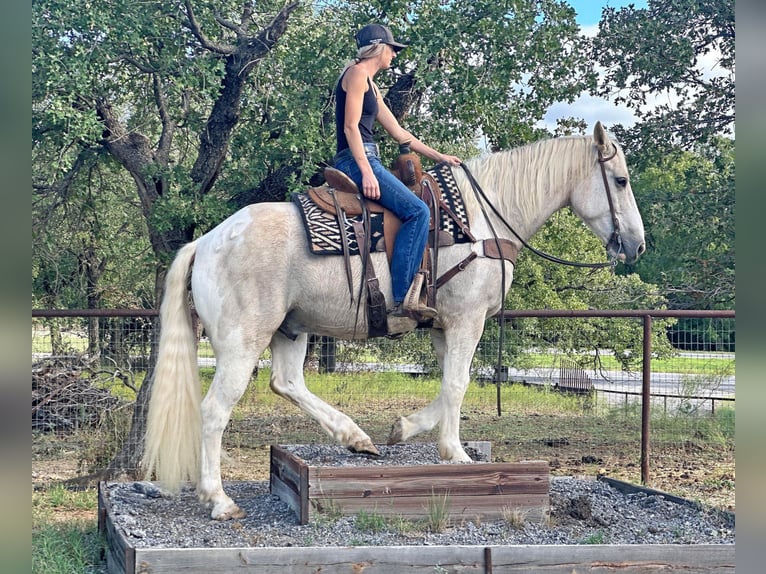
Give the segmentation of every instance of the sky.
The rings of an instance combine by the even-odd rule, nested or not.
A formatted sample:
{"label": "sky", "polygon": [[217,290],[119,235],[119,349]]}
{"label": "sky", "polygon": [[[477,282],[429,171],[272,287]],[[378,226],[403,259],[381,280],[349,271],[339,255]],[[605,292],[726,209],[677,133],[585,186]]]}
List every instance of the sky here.
{"label": "sky", "polygon": [[[618,123],[628,127],[635,123],[635,114],[625,106],[618,106],[607,100],[584,93],[571,104],[565,103],[558,103],[551,106],[546,114],[542,123],[551,130],[556,126],[556,118],[573,116],[583,118],[587,123],[589,132],[593,127],[599,119],[608,129],[611,125]],[[647,7],[647,0],[567,0],[577,13],[577,21],[585,35],[591,36],[596,34],[602,10],[606,6],[617,8],[633,4],[635,8],[642,9]]]}
{"label": "sky", "polygon": [[643,9],[647,7],[647,0],[568,0],[567,3],[574,8],[577,13],[577,22],[582,26],[597,25],[600,19],[602,10],[605,7],[619,8],[632,4],[638,9]]}

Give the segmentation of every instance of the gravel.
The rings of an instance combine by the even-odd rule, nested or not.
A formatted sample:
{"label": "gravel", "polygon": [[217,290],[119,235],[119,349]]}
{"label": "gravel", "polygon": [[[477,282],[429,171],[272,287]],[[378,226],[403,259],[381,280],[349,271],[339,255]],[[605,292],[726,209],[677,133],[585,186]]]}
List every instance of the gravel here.
{"label": "gravel", "polygon": [[[443,532],[433,532],[424,524],[391,519],[379,520],[356,516],[333,518],[320,515],[307,525],[299,525],[297,517],[278,497],[271,495],[267,481],[224,482],[224,489],[247,514],[247,518],[223,522],[211,520],[208,509],[200,504],[192,487],[183,487],[179,494],[169,495],[152,482],[113,482],[105,484],[105,494],[111,506],[111,518],[134,547],[168,548],[330,546],[481,545],[608,544],[735,544],[734,515],[691,503],[684,504],[671,501],[660,495],[643,493],[624,494],[599,480],[568,477],[552,477],[550,487],[550,519],[548,524],[519,521],[467,521],[447,527]],[[285,447],[311,466],[435,464],[440,462],[435,445],[427,443],[380,447],[383,457],[377,458],[354,455],[334,445],[306,445]],[[482,452],[470,451],[472,457],[481,461]]]}

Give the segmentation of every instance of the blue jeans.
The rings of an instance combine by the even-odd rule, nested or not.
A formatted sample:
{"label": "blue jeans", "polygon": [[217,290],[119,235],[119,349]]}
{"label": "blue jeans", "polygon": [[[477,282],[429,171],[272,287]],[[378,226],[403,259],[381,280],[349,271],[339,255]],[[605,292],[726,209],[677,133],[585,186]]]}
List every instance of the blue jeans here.
{"label": "blue jeans", "polygon": [[[375,144],[365,144],[365,150],[369,161],[380,187],[380,198],[376,201],[396,215],[401,221],[401,226],[395,241],[391,263],[392,286],[394,303],[397,304],[403,301],[414,277],[419,268],[428,238],[430,211],[427,205],[408,188],[382,164]],[[362,174],[348,148],[335,156],[334,167],[347,175],[362,189]]]}

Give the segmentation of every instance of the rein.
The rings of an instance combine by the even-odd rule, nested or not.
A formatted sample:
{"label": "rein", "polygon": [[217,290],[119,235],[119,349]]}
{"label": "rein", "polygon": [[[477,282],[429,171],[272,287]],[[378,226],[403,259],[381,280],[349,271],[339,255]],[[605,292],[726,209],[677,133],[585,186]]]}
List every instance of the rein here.
{"label": "rein", "polygon": [[[594,268],[615,267],[618,262],[614,257],[609,262],[601,263],[574,262],[559,258],[539,250],[530,245],[519,235],[490,201],[478,182],[464,162],[460,164],[466,174],[473,189],[482,200],[487,203],[494,213],[507,228],[521,243],[525,247],[542,258],[555,263],[569,266],[585,268]],[[605,171],[604,163],[615,157],[616,153],[616,147],[614,153],[607,158],[603,158],[599,149],[599,160],[604,181],[609,205],[614,225],[614,231],[612,237],[621,246],[622,244],[619,232],[619,227],[617,218],[614,210],[612,198]],[[480,200],[479,204],[489,223],[483,203]],[[490,223],[490,227],[494,236],[497,240],[497,236]]]}

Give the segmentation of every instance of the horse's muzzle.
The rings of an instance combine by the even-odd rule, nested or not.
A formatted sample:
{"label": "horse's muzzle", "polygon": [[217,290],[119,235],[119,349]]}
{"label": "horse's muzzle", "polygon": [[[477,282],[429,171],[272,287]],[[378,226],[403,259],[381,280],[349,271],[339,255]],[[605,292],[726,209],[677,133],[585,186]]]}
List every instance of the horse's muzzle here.
{"label": "horse's muzzle", "polygon": [[623,263],[631,264],[635,263],[640,256],[646,251],[646,246],[645,241],[642,241],[635,246],[629,243],[624,242],[621,237],[612,236],[607,244],[606,249],[609,256]]}

